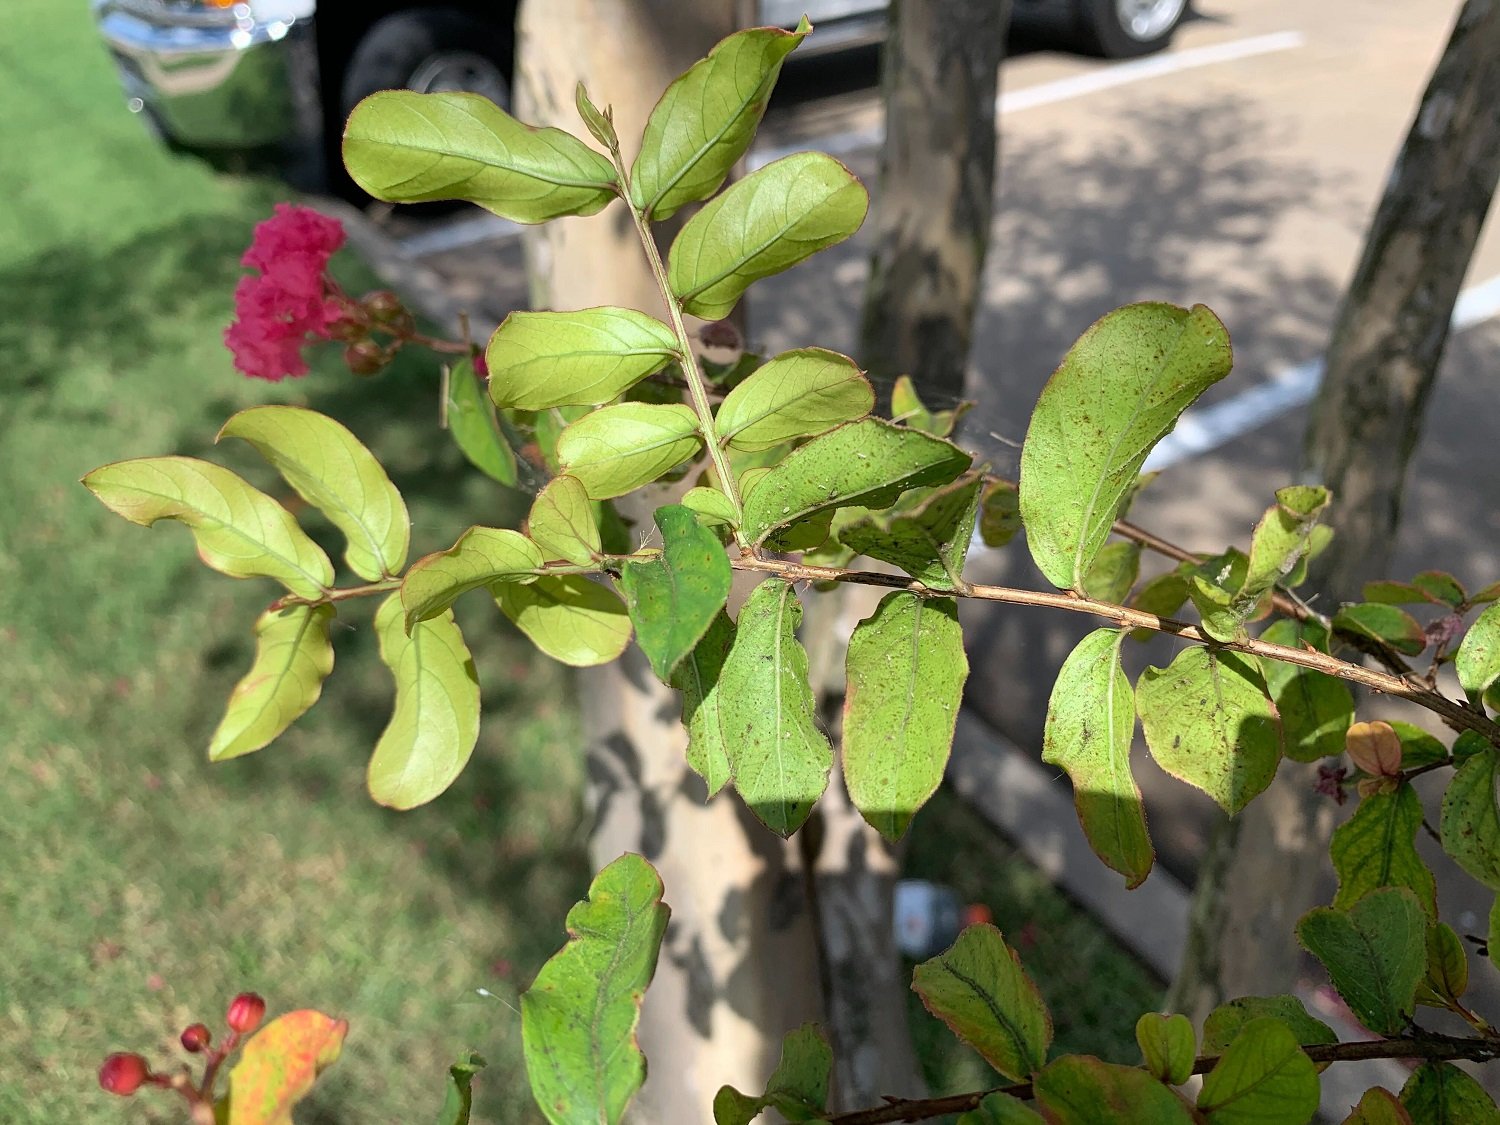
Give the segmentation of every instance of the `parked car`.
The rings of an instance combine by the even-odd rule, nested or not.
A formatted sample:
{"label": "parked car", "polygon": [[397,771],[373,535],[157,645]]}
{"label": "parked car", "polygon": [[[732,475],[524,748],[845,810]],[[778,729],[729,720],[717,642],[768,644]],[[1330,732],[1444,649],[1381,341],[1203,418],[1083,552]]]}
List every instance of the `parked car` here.
{"label": "parked car", "polygon": [[[91,0],[100,31],[117,65],[128,103],[167,143],[193,150],[248,153],[269,150],[291,159],[296,180],[318,181],[325,167],[336,167],[336,143],[349,110],[363,97],[381,88],[476,91],[505,106],[510,100],[517,0],[102,0]],[[1165,47],[1184,15],[1188,0],[1015,0],[1016,18],[1051,30],[1076,47],[1113,58],[1141,54]],[[808,45],[814,52],[877,39],[884,32],[886,0],[759,0],[757,24],[793,26],[804,11],[818,28]]]}

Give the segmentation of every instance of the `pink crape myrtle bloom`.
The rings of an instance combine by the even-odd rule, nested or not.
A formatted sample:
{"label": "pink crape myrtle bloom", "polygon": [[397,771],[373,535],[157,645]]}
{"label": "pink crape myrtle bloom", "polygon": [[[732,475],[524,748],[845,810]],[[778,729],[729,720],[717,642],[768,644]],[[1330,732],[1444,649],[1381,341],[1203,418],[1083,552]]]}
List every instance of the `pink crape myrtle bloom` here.
{"label": "pink crape myrtle bloom", "polygon": [[345,302],[326,275],[328,260],[346,241],[342,224],[311,209],[290,204],[276,204],[274,216],[258,224],[241,264],[260,272],[241,278],[235,289],[236,318],[225,331],[224,340],[233,354],[235,367],[247,376],[275,381],[308,373],[303,350],[308,343],[332,338],[332,328],[344,315]]}

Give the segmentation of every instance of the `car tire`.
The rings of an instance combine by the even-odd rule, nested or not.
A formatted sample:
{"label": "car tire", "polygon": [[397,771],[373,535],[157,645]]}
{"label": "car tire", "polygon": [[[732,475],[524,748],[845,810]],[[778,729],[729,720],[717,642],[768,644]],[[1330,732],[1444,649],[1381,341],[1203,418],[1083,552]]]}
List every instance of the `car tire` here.
{"label": "car tire", "polygon": [[1078,0],[1076,15],[1079,45],[1090,53],[1109,58],[1130,58],[1154,53],[1166,47],[1188,12],[1188,0]]}
{"label": "car tire", "polygon": [[414,89],[420,92],[465,91],[482,94],[509,110],[513,72],[514,29],[501,23],[486,21],[457,9],[401,10],[374,23],[355,46],[343,75],[340,102],[344,119],[359,101],[378,90]]}

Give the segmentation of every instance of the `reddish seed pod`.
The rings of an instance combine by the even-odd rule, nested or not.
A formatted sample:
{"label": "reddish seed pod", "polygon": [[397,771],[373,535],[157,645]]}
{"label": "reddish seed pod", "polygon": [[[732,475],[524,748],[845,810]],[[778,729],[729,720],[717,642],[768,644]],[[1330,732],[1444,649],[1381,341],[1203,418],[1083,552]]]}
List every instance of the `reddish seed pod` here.
{"label": "reddish seed pod", "polygon": [[344,363],[354,375],[367,376],[378,374],[390,361],[391,355],[388,351],[372,341],[363,340],[346,347],[344,354]]}
{"label": "reddish seed pod", "polygon": [[260,1023],[264,1016],[266,1005],[264,999],[256,994],[247,992],[236,996],[230,1004],[226,1014],[226,1024],[236,1033],[244,1034],[253,1031]]}
{"label": "reddish seed pod", "polygon": [[105,1091],[121,1096],[132,1096],[151,1076],[147,1061],[137,1053],[113,1053],[106,1059],[99,1072],[99,1084]]}
{"label": "reddish seed pod", "polygon": [[183,1047],[191,1053],[198,1053],[208,1048],[211,1044],[211,1034],[208,1028],[203,1023],[196,1023],[183,1030],[180,1039]]}

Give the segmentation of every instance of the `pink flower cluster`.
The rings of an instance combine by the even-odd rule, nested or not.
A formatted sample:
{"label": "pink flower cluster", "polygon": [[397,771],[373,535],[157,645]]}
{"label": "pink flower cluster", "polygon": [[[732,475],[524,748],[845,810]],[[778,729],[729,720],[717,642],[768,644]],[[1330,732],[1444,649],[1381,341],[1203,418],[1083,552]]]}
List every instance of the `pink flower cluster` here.
{"label": "pink flower cluster", "polygon": [[275,381],[308,373],[302,350],[310,341],[332,339],[334,326],[344,315],[344,303],[325,276],[328,260],[346,241],[342,224],[311,209],[289,204],[276,204],[274,216],[258,224],[241,264],[260,272],[242,277],[235,289],[236,318],[225,331],[224,340],[233,354],[235,367],[247,376]]}

